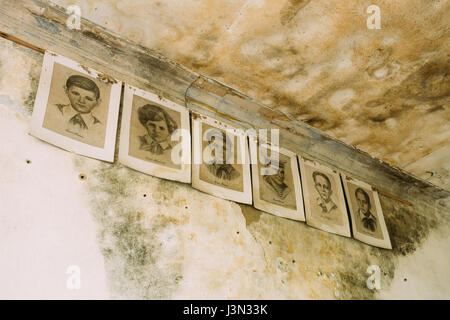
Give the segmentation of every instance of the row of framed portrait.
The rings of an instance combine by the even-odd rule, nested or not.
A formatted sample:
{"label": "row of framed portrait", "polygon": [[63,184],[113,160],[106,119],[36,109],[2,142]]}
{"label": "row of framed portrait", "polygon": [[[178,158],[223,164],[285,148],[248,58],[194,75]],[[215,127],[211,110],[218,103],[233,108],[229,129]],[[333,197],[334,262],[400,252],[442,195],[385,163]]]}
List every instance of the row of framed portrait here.
{"label": "row of framed portrait", "polygon": [[[125,84],[119,144],[119,162],[131,168],[153,176],[192,184],[194,188],[221,198],[252,205],[258,209],[282,217],[305,222],[310,226],[343,236],[355,238],[368,244],[384,248],[392,249],[377,191],[369,185],[335,171],[315,161],[299,156],[288,150],[277,147],[212,118],[195,114],[191,116],[187,108],[154,94]],[[46,51],[30,127],[31,134],[52,144],[75,153],[113,163],[122,89],[122,83],[69,59]]]}

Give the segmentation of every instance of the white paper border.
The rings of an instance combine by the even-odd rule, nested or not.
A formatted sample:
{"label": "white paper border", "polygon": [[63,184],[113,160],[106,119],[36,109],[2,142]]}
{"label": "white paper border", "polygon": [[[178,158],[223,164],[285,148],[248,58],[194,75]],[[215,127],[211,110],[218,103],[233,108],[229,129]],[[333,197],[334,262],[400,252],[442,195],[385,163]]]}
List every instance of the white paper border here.
{"label": "white paper border", "polygon": [[115,149],[117,126],[121,96],[122,82],[119,81],[111,85],[108,110],[108,116],[106,124],[106,128],[105,143],[103,148],[92,146],[82,142],[64,136],[43,127],[43,123],[49,97],[54,65],[58,63],[90,77],[98,78],[100,73],[90,68],[82,67],[79,63],[46,50],[44,57],[42,70],[30,125],[30,134],[42,140],[69,151],[85,156],[109,162],[113,162]]}
{"label": "white paper border", "polygon": [[122,116],[119,149],[119,162],[133,169],[157,177],[187,183],[191,183],[191,141],[190,136],[182,141],[182,146],[184,158],[180,169],[173,168],[146,161],[129,155],[129,147],[130,129],[133,99],[135,95],[180,113],[181,117],[181,129],[185,130],[190,135],[190,123],[189,112],[185,107],[160,97],[153,93],[147,92],[126,84],[124,95]]}
{"label": "white paper border", "polygon": [[247,138],[247,135],[243,135],[235,134],[235,135],[239,141],[237,149],[237,158],[242,157],[240,146],[245,143],[246,160],[243,165],[243,191],[238,191],[218,186],[207,182],[200,179],[200,165],[202,158],[202,124],[204,123],[216,128],[224,130],[230,129],[238,130],[235,128],[218,122],[220,121],[204,116],[198,116],[197,118],[192,120],[193,157],[194,157],[192,165],[192,187],[196,189],[220,198],[246,204],[252,204],[252,190],[250,172],[250,162]]}
{"label": "white paper border", "polygon": [[303,204],[302,187],[301,189],[299,169],[296,154],[290,151],[280,147],[278,148],[278,153],[289,157],[291,162],[291,166],[297,210],[292,209],[268,202],[260,198],[259,169],[259,148],[262,147],[271,150],[277,151],[273,146],[266,144],[262,144],[258,145],[255,139],[250,138],[250,153],[252,161],[251,167],[252,171],[252,176],[254,207],[257,209],[282,217],[298,221],[305,221],[305,216]]}
{"label": "white paper border", "polygon": [[[316,228],[327,232],[336,234],[347,237],[351,237],[350,225],[348,217],[347,209],[339,173],[334,171],[330,168],[313,161],[298,156],[299,161],[300,165],[300,171],[302,175],[302,184],[304,196],[305,209],[306,219],[306,223],[311,226]],[[344,225],[340,226],[336,225],[332,226],[318,222],[318,221],[311,217],[310,206],[311,195],[306,182],[306,175],[307,171],[305,165],[309,165],[320,170],[325,172],[332,176],[337,187],[336,193],[338,198],[339,206],[343,212],[344,216]]]}
{"label": "white paper border", "polygon": [[[352,229],[354,238],[362,242],[375,246],[387,249],[392,249],[392,247],[389,235],[382,210],[378,194],[378,192],[372,188],[369,184],[350,177],[345,175],[341,173],[341,177],[343,182],[348,204],[350,211],[350,215],[352,223]],[[355,222],[354,207],[353,209],[348,184],[350,183],[359,186],[372,191],[373,198],[375,203],[375,208],[379,222],[382,233],[383,239],[378,239],[364,234],[357,231],[355,226]]]}

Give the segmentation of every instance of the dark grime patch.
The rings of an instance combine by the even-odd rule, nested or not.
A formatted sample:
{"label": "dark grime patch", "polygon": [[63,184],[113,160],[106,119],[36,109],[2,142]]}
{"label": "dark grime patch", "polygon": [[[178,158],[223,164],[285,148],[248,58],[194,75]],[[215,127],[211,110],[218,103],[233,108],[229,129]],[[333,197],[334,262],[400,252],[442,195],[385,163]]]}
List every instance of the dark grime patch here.
{"label": "dark grime patch", "polygon": [[[98,225],[98,236],[100,248],[105,260],[105,266],[110,290],[112,298],[125,299],[170,299],[182,278],[182,253],[179,248],[179,232],[177,228],[179,221],[169,216],[149,210],[146,204],[138,201],[152,201],[149,197],[143,198],[140,192],[136,192],[136,186],[144,186],[155,182],[148,181],[155,178],[144,175],[118,164],[99,163],[93,166],[91,160],[76,157],[75,163],[76,169],[84,170],[90,178],[87,180],[89,193],[88,194],[94,218]],[[175,243],[175,251],[170,251],[171,257],[167,255],[165,244],[166,238],[171,238]],[[151,195],[152,191],[146,191]]]}

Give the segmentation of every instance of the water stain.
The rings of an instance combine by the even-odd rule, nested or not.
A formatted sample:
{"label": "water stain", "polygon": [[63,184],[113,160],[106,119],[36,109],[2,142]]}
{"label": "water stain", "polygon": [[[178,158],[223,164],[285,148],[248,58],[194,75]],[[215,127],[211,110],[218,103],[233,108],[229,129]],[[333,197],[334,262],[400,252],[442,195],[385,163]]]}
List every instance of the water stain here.
{"label": "water stain", "polygon": [[438,106],[434,106],[427,111],[427,113],[432,113],[437,111],[441,111],[445,110],[445,107],[442,105],[436,105]]}
{"label": "water stain", "polygon": [[256,209],[251,206],[243,204],[239,204],[239,205],[241,209],[246,221],[246,225],[248,228],[251,224],[259,222],[260,217],[262,213],[262,212]]}
{"label": "water stain", "polygon": [[407,97],[422,100],[435,100],[444,98],[450,96],[450,62],[448,61],[435,60],[427,63],[424,65],[417,71],[410,75],[407,79],[403,81],[402,86],[407,90]]}
{"label": "water stain", "polygon": [[365,244],[356,240],[327,233],[310,227],[303,223],[281,218],[265,213],[246,205],[240,205],[249,231],[263,248],[268,261],[295,261],[295,263],[283,265],[284,274],[292,280],[307,283],[306,288],[311,298],[322,298],[327,295],[323,292],[325,286],[327,292],[334,292],[334,299],[377,299],[377,291],[368,289],[366,283],[369,275],[366,271],[368,266],[373,265],[379,266],[383,274],[382,279],[382,289],[387,291],[394,278],[399,258],[412,254],[421,247],[431,232],[437,228],[440,223],[450,225],[450,217],[443,217],[437,214],[433,208],[415,204],[411,207],[393,199],[380,195],[381,203],[392,244],[393,250],[382,249]]}
{"label": "water stain", "polygon": [[[74,163],[77,169],[83,169],[90,178],[87,180],[92,211],[94,218],[98,224],[99,231],[98,235],[100,248],[105,260],[105,266],[112,298],[125,299],[169,299],[178,286],[182,278],[182,253],[179,245],[172,246],[169,259],[167,252],[167,233],[171,241],[177,243],[179,236],[176,226],[181,223],[178,219],[162,214],[143,206],[140,193],[136,191],[137,186],[141,187],[154,182],[147,181],[152,178],[126,168],[119,164],[99,163],[94,167],[90,161],[76,156]],[[169,188],[162,183],[161,193],[170,198]]]}
{"label": "water stain", "polygon": [[292,21],[293,18],[297,15],[299,11],[305,7],[310,1],[311,0],[288,0],[280,12],[280,20],[282,25],[285,25]]}
{"label": "water stain", "polygon": [[413,253],[421,246],[432,230],[436,228],[440,219],[445,223],[445,216],[439,217],[433,209],[424,207],[419,207],[416,203],[411,207],[384,196],[379,196],[387,226],[390,235],[392,246],[392,253],[397,256],[405,256]]}

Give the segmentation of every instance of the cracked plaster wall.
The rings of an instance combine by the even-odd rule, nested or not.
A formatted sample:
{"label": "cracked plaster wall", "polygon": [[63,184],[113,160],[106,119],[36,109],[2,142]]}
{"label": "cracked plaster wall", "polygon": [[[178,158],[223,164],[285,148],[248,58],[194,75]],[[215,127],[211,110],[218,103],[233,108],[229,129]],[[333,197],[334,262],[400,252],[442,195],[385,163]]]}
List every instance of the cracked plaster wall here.
{"label": "cracked plaster wall", "polygon": [[[372,247],[354,240],[319,231],[304,224],[263,213],[249,206],[240,205],[201,193],[184,184],[162,180],[130,170],[117,163],[109,164],[72,154],[29,136],[27,132],[42,63],[41,55],[0,38],[0,131],[4,141],[0,145],[0,258],[0,298],[135,298],[139,299],[184,298],[286,299],[413,298],[450,298],[449,262],[450,224],[449,203],[442,199],[440,208],[437,204],[416,204],[412,207],[381,195],[381,201],[394,249],[390,251]],[[372,264],[379,265],[382,272],[381,291],[372,291],[366,288],[366,268]],[[79,265],[81,269],[81,290],[66,290],[67,265]],[[80,181],[79,174],[88,178]]]}

